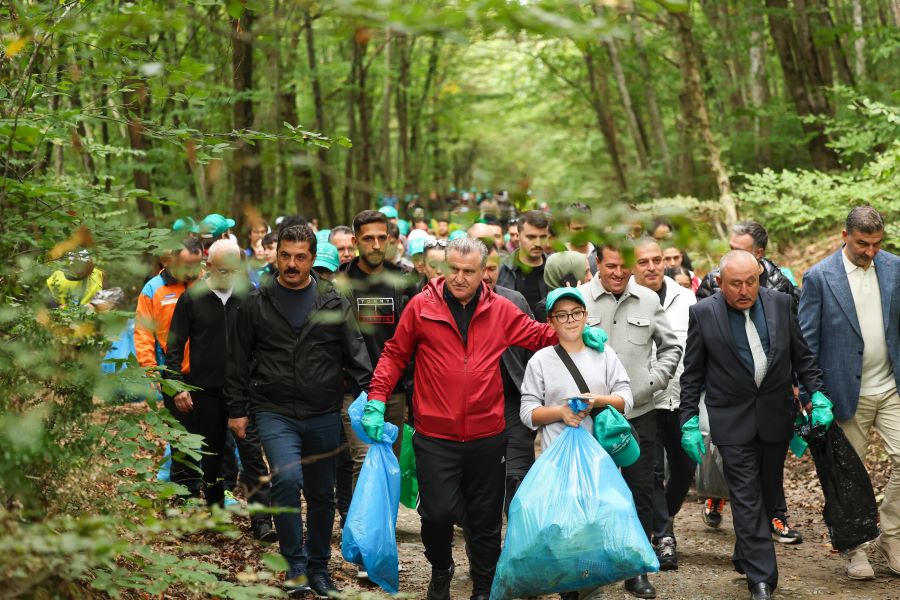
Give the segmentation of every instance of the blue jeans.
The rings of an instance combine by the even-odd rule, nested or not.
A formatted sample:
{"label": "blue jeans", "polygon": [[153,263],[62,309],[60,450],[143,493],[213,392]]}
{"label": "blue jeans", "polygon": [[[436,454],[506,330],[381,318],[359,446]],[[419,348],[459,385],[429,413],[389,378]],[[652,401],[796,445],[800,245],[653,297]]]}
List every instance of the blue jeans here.
{"label": "blue jeans", "polygon": [[[275,514],[274,521],[281,552],[289,565],[288,576],[306,573],[310,575],[327,571],[331,547],[330,543],[334,518],[334,492],[336,459],[341,425],[340,413],[336,412],[301,420],[271,412],[258,412],[255,418],[261,441],[268,459],[272,476],[271,500],[273,506],[294,509]],[[303,524],[300,509],[300,493],[301,489],[307,504],[307,527],[306,546],[303,542]]]}

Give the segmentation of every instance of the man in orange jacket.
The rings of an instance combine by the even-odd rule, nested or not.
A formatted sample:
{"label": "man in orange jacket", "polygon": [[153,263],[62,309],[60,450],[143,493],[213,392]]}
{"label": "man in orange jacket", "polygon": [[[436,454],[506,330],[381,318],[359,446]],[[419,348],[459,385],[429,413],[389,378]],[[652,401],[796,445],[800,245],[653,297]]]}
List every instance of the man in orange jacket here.
{"label": "man in orange jacket", "polygon": [[[135,316],[135,329],[134,338],[137,360],[142,368],[165,366],[166,345],[171,321],[178,299],[201,274],[202,249],[199,241],[195,238],[186,238],[178,252],[174,252],[168,266],[146,283],[139,296]],[[189,372],[188,352],[186,348],[181,372]]]}

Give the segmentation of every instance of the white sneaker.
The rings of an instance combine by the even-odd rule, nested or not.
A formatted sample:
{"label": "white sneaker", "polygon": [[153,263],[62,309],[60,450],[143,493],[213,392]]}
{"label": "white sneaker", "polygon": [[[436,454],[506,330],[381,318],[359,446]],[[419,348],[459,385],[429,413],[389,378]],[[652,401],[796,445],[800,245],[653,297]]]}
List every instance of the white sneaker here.
{"label": "white sneaker", "polygon": [[364,567],[358,567],[357,576],[358,579],[363,580],[367,580],[368,578],[368,574]]}
{"label": "white sneaker", "polygon": [[847,574],[849,578],[857,580],[869,580],[874,579],[874,571],[868,560],[865,545],[848,552],[849,560],[847,567]]}

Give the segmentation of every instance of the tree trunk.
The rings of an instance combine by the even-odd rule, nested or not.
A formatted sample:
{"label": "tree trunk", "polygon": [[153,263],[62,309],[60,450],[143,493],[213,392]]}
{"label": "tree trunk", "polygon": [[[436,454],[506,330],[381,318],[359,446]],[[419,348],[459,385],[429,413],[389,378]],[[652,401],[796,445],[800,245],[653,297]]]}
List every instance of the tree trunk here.
{"label": "tree trunk", "polygon": [[405,193],[415,191],[410,185],[411,169],[409,151],[409,122],[408,118],[409,102],[409,81],[411,58],[416,38],[410,38],[404,34],[397,34],[398,78],[395,94],[395,106],[397,118],[397,177],[400,183],[399,189]]}
{"label": "tree trunk", "polygon": [[[294,186],[293,193],[295,213],[308,218],[318,217],[318,209],[310,153],[306,148],[298,149],[295,143],[287,141],[279,141],[284,162],[283,171],[286,180],[282,188],[287,192],[290,187],[287,177],[289,172]],[[294,126],[298,125],[297,102],[295,82],[290,82],[277,87],[279,124],[286,122]],[[288,48],[288,65],[292,63],[294,58],[299,55],[299,33],[294,29],[288,38],[290,42]],[[287,65],[282,65],[282,72]],[[288,170],[287,163],[292,165]]]}
{"label": "tree trunk", "polygon": [[894,20],[894,24],[900,29],[900,0],[891,0],[891,7]]}
{"label": "tree trunk", "polygon": [[592,107],[594,111],[598,126],[604,139],[619,189],[623,193],[628,193],[628,186],[625,171],[620,156],[614,122],[607,108],[609,93],[605,78],[597,72],[590,47],[583,52],[590,87]]}
{"label": "tree trunk", "polygon": [[[304,24],[308,65],[310,70],[313,101],[315,109],[315,125],[317,132],[323,133],[325,128],[324,100],[323,100],[316,56],[312,18],[308,10],[304,10]],[[328,161],[328,149],[319,147],[316,152],[318,160],[316,170],[320,177],[320,186],[322,193],[322,198],[329,223],[337,223],[337,217],[330,176],[330,169]],[[316,216],[318,211],[314,211],[310,216]]]}
{"label": "tree trunk", "polygon": [[637,14],[633,13],[630,19],[636,51],[644,84],[644,93],[646,100],[653,134],[653,138],[664,166],[664,172],[669,179],[672,175],[672,166],[664,128],[657,101],[653,76],[643,39],[643,35]]}
{"label": "tree trunk", "polygon": [[864,25],[862,4],[861,0],[852,0],[852,13],[853,29],[856,37],[854,41],[855,63],[855,72],[857,80],[861,82],[866,78],[865,48]]}
{"label": "tree trunk", "polygon": [[[125,80],[126,91],[123,92],[123,107],[128,123],[127,128],[130,148],[145,154],[150,145],[144,135],[143,121],[146,117],[149,107],[149,93],[143,80],[137,79]],[[143,167],[140,155],[132,158],[134,163],[133,174],[135,188],[150,191],[150,173]],[[156,225],[154,205],[143,195],[136,198],[138,211],[152,227]]]}
{"label": "tree trunk", "polygon": [[432,43],[429,53],[428,65],[421,92],[412,106],[410,121],[410,131],[409,150],[413,172],[410,181],[412,189],[419,189],[424,158],[419,151],[424,108],[429,101],[431,88],[436,75],[440,56],[441,46],[440,38],[436,36],[432,38]]}
{"label": "tree trunk", "polygon": [[358,164],[356,168],[357,203],[355,212],[370,208],[372,197],[372,148],[371,125],[371,109],[369,103],[367,87],[367,67],[364,60],[367,53],[370,33],[366,30],[358,29],[354,37],[353,49],[353,68],[355,75],[355,97],[359,122]]}
{"label": "tree trunk", "polygon": [[[815,116],[832,116],[831,108],[822,90],[824,83],[818,70],[818,64],[816,60],[810,64],[804,57],[800,42],[788,14],[787,0],[766,0],[766,6],[770,9],[768,16],[770,33],[778,54],[784,77],[784,84],[791,96],[800,117]],[[803,128],[808,137],[807,148],[814,165],[819,170],[836,169],[839,165],[837,155],[828,145],[828,140],[823,124],[815,120],[804,119],[802,123]]]}
{"label": "tree trunk", "polygon": [[764,23],[758,11],[751,9],[748,14],[750,29],[750,85],[751,101],[755,112],[754,121],[755,155],[758,167],[770,165],[772,156],[771,151],[770,136],[771,132],[770,119],[765,113],[770,99],[770,94],[766,70],[766,43],[764,35]]}
{"label": "tree trunk", "polygon": [[608,39],[605,44],[612,67],[622,106],[635,148],[641,169],[645,171],[650,168],[647,150],[643,140],[637,116],[634,109],[619,57],[616,42]]}
{"label": "tree trunk", "polygon": [[681,70],[691,119],[696,125],[706,148],[709,164],[715,177],[719,192],[719,197],[725,216],[726,224],[732,226],[737,220],[737,210],[732,191],[729,173],[721,157],[720,149],[712,131],[705,98],[701,83],[699,68],[690,18],[688,15],[680,13],[673,14],[681,44],[682,55]]}
{"label": "tree trunk", "polygon": [[380,149],[381,157],[382,184],[386,192],[393,192],[393,183],[391,159],[390,127],[391,115],[393,42],[392,32],[389,27],[385,32],[384,65],[384,72],[382,102],[382,115]]}
{"label": "tree trunk", "polygon": [[[233,108],[234,129],[238,131],[254,128],[254,105],[250,95],[254,85],[252,30],[254,18],[252,12],[244,11],[240,19],[232,19],[233,49],[232,61],[233,71],[233,87],[238,97]],[[237,139],[232,168],[233,181],[232,217],[238,222],[237,229],[241,227],[246,208],[258,204],[262,197],[262,171],[258,143],[252,144],[245,140]]]}

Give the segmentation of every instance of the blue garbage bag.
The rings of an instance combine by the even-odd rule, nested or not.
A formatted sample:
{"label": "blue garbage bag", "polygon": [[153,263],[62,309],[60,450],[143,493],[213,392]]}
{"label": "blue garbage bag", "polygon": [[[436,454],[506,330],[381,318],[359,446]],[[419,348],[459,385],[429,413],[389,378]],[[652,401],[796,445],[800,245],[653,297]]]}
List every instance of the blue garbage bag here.
{"label": "blue garbage bag", "polygon": [[114,361],[127,360],[131,354],[136,356],[134,337],[135,323],[134,319],[129,319],[126,326],[117,340],[113,343],[105,356],[101,364],[101,368],[104,373],[114,373],[124,366],[123,363]]}
{"label": "blue garbage bag", "polygon": [[361,422],[367,397],[364,391],[349,407],[348,414],[354,431],[364,443],[370,445],[355,488],[343,530],[341,551],[345,560],[363,567],[368,572],[368,578],[390,594],[397,594],[399,585],[399,563],[396,539],[396,526],[399,502],[401,477],[399,463],[391,448],[398,435],[398,428],[390,423],[385,422],[382,440],[376,443],[363,430]]}
{"label": "blue garbage bag", "polygon": [[641,574],[659,571],[659,563],[638,518],[631,493],[612,459],[585,428],[567,427],[548,449],[543,452],[525,477],[510,505],[505,543],[497,568],[490,596],[491,600],[502,600],[589,589],[619,581]]}

